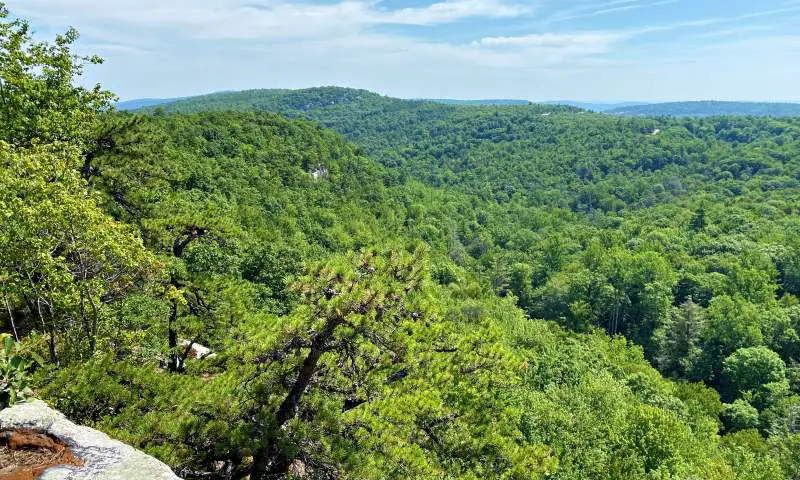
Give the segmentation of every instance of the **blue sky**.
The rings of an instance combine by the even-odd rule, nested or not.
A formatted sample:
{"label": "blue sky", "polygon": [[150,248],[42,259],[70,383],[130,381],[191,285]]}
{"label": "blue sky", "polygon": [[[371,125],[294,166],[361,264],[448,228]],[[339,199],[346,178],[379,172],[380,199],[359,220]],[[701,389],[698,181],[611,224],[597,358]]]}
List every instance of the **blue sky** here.
{"label": "blue sky", "polygon": [[734,100],[800,101],[800,0],[305,0],[5,0],[12,14],[29,19],[40,37],[49,37],[71,25],[81,31],[80,51],[105,56],[106,64],[87,70],[86,82],[99,82],[125,99],[144,97],[168,97],[251,88],[298,88],[323,85],[351,86],[406,98],[522,98],[532,100],[569,99],[592,101],[636,100],[653,101],[709,99]]}

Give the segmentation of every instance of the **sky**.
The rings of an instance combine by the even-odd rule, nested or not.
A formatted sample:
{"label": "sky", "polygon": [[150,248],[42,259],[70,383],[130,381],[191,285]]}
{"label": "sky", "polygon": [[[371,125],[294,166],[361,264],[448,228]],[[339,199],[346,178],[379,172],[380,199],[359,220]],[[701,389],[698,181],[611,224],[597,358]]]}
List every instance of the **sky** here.
{"label": "sky", "polygon": [[82,34],[77,49],[84,54],[97,54],[107,59],[103,65],[86,69],[85,84],[100,83],[124,99],[178,97],[217,91],[256,88],[302,88],[326,85],[357,87],[400,98],[432,98],[621,101],[733,100],[800,101],[800,0],[227,0],[4,0],[12,14],[29,20],[39,39],[51,38],[72,25]]}

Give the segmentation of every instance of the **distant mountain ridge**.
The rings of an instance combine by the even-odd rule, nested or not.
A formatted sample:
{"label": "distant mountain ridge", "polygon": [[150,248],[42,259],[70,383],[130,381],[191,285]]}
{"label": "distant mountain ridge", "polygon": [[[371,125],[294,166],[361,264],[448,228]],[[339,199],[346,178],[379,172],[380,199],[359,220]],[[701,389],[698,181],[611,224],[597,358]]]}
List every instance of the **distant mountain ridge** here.
{"label": "distant mountain ridge", "polygon": [[180,100],[182,98],[165,98],[161,99],[157,98],[143,98],[141,99],[133,99],[116,103],[115,107],[119,110],[124,111],[135,110],[143,108],[150,107],[173,102]]}
{"label": "distant mountain ridge", "polygon": [[626,106],[609,110],[604,113],[625,116],[659,116],[692,117],[724,116],[728,115],[743,116],[764,116],[787,117],[800,116],[800,104],[796,103],[743,102],[726,101],[691,101],[687,102],[673,102]]}
{"label": "distant mountain ridge", "polygon": [[[196,106],[200,104],[211,109],[218,109],[225,103],[235,110],[248,109],[264,109],[264,104],[281,97],[315,96],[319,91],[329,93],[333,91],[340,93],[340,99],[333,99],[336,104],[367,99],[374,100],[380,98],[398,102],[431,103],[455,106],[523,106],[532,104],[573,107],[596,112],[601,112],[620,107],[645,104],[642,102],[597,103],[561,100],[545,101],[532,101],[524,99],[462,99],[428,98],[403,99],[384,96],[370,91],[343,87],[317,87],[305,89],[254,89],[238,91],[225,91],[208,94],[173,98],[150,98],[136,99],[120,102],[116,106],[118,110],[152,109],[162,104],[170,110],[181,110],[189,105]],[[322,105],[313,102],[308,105],[295,104],[298,109],[318,108]]]}
{"label": "distant mountain ridge", "polygon": [[520,100],[452,100],[402,99],[385,96],[366,90],[338,87],[317,87],[297,90],[279,89],[259,89],[234,92],[222,92],[179,99],[175,101],[142,107],[138,110],[150,111],[161,108],[168,112],[188,113],[206,111],[265,111],[278,112],[290,116],[306,115],[310,112],[316,112],[344,108],[365,114],[383,113],[392,111],[421,110],[435,115],[456,109],[472,109],[495,108],[526,109],[532,113],[540,114],[566,111],[575,112],[581,111],[574,107],[562,105],[542,105]]}
{"label": "distant mountain ridge", "polygon": [[527,105],[531,103],[530,101],[521,99],[477,99],[471,100],[449,99],[423,99],[421,100],[450,105],[467,105],[488,106],[511,105]]}
{"label": "distant mountain ridge", "polygon": [[424,101],[406,101],[383,96],[366,90],[338,87],[317,87],[306,89],[257,89],[220,92],[177,99],[173,101],[142,107],[140,109],[149,110],[159,107],[171,112],[187,112],[228,110],[239,111],[263,110],[278,112],[300,112],[343,105],[359,105],[363,104],[387,106],[400,102],[424,103]]}
{"label": "distant mountain ridge", "polygon": [[553,101],[533,102],[549,105],[564,105],[571,106],[594,112],[606,112],[614,109],[633,106],[643,105],[647,105],[647,102],[589,102],[566,100],[557,100]]}
{"label": "distant mountain ridge", "polygon": [[664,117],[749,116],[800,117],[800,103],[785,103],[722,101],[697,101],[657,103],[627,102],[610,103],[563,100],[533,102],[521,99],[480,99],[470,100],[448,99],[400,99],[382,95],[366,90],[341,87],[317,87],[305,89],[257,89],[238,91],[228,91],[196,96],[160,99],[148,98],[125,101],[117,104],[118,110],[152,110],[157,107],[179,112],[215,110],[261,110],[299,113],[345,105],[364,110],[410,108],[425,104],[436,104],[454,108],[481,107],[515,108],[534,106],[538,108],[552,107],[556,111],[566,108],[570,108],[621,116]]}

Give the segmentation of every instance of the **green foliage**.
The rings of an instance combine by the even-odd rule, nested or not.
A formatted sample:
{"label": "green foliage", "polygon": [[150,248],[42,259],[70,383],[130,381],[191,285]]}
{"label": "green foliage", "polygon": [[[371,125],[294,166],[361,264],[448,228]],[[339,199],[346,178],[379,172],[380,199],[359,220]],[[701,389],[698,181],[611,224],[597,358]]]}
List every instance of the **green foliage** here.
{"label": "green foliage", "polygon": [[787,470],[783,469],[768,445],[756,430],[744,430],[725,436],[722,440],[722,449],[726,458],[738,474],[738,478],[743,480],[780,479],[793,478]]}
{"label": "green foliage", "polygon": [[[481,305],[470,306],[471,315],[486,308],[485,288],[518,303],[531,317],[549,319],[580,333],[600,328],[611,334],[621,334],[643,347],[644,356],[670,377],[704,382],[721,389],[727,402],[738,396],[723,373],[725,360],[740,349],[765,346],[787,363],[798,356],[798,317],[793,310],[794,253],[800,226],[792,216],[798,188],[798,125],[795,119],[718,118],[695,120],[677,119],[617,118],[562,109],[539,106],[456,106],[403,101],[347,89],[327,88],[301,91],[254,91],[220,94],[163,105],[162,111],[267,110],[313,119],[341,133],[386,167],[382,203],[400,207],[392,218],[383,211],[377,222],[395,233],[425,240],[442,264],[432,267],[437,284],[480,296]],[[725,455],[714,447],[722,404],[708,393],[685,386],[654,389],[642,374],[616,378],[621,385],[599,394],[613,406],[587,418],[575,413],[597,409],[588,385],[608,386],[609,380],[590,365],[618,365],[617,358],[585,359],[583,347],[567,350],[564,339],[552,338],[550,347],[528,355],[529,366],[555,350],[569,351],[559,362],[575,368],[533,382],[534,392],[562,392],[541,407],[556,418],[563,413],[555,405],[572,405],[545,437],[530,426],[549,424],[540,414],[524,425],[532,442],[553,446],[563,478],[678,475],[691,471],[703,478],[734,478],[731,461],[749,471],[748,463]],[[761,410],[757,424],[763,430],[788,418],[788,384],[779,380],[741,394]],[[576,438],[591,437],[586,426],[596,424],[604,440],[612,430],[640,438],[625,446],[610,441],[608,454],[596,448],[600,441],[570,443],[570,427]],[[614,408],[649,426],[639,432],[627,415],[607,424],[618,415]],[[520,405],[531,416],[539,397]],[[615,464],[615,451],[625,451],[626,463]],[[637,403],[666,410],[650,411]]]}
{"label": "green foliage", "polygon": [[30,379],[30,370],[35,362],[35,356],[31,357],[31,352],[27,352],[9,334],[0,334],[0,369],[0,410],[25,400],[33,396]]}
{"label": "green foliage", "polygon": [[800,443],[800,435],[795,431],[789,431],[769,437],[768,443],[773,449],[773,456],[777,458],[786,478],[796,478],[800,473]]}
{"label": "green foliage", "polygon": [[770,396],[776,392],[774,384],[785,384],[784,394],[789,390],[785,371],[785,364],[778,354],[766,347],[739,348],[735,353],[726,358],[723,364],[723,377],[730,396],[735,397],[748,392],[758,397],[765,395]]}
{"label": "green foliage", "polygon": [[74,166],[72,152],[54,148],[37,147],[29,151],[13,151],[5,143],[0,143],[0,257],[0,274],[8,314],[13,322],[15,310],[17,324],[27,330],[40,329],[49,336],[49,352],[51,360],[56,364],[62,355],[81,356],[95,351],[102,329],[114,329],[107,322],[113,304],[142,282],[148,282],[158,271],[158,264],[145,249],[132,228],[114,221],[99,208],[96,196],[89,192]]}
{"label": "green foliage", "polygon": [[702,357],[703,351],[700,346],[700,336],[705,327],[704,310],[693,302],[691,296],[678,308],[674,309],[671,316],[664,325],[654,332],[654,336],[657,352],[655,356],[656,364],[664,374],[679,378],[697,378],[696,366]]}
{"label": "green foliage", "polygon": [[559,468],[552,478],[561,479],[656,478],[660,475],[680,475],[692,472],[702,477],[716,466],[714,455],[718,427],[716,418],[721,408],[718,396],[711,390],[699,385],[676,385],[663,380],[644,360],[641,350],[620,339],[612,340],[598,332],[590,335],[569,334],[551,324],[528,324],[521,319],[512,334],[528,363],[525,388],[518,393],[519,403],[523,408],[522,429],[528,440],[552,446],[559,461]]}
{"label": "green foliage", "polygon": [[[165,111],[266,110],[314,119],[346,136],[391,170],[393,184],[402,184],[402,200],[410,212],[403,226],[432,245],[446,251],[455,262],[485,277],[499,294],[513,293],[529,315],[553,320],[580,332],[597,325],[613,334],[622,333],[645,347],[646,354],[668,374],[720,385],[722,360],[739,348],[765,344],[790,361],[798,344],[796,327],[787,327],[788,308],[775,302],[780,295],[794,292],[795,255],[800,227],[792,216],[798,185],[800,144],[797,119],[743,118],[680,119],[620,118],[541,106],[453,106],[392,99],[361,91],[333,87],[298,91],[252,91],[218,94],[185,100],[162,106]],[[680,332],[670,306],[682,305],[691,296],[705,322],[692,328],[691,339],[672,338]]]}
{"label": "green foliage", "polygon": [[212,471],[216,461],[225,462],[225,469],[233,469],[234,462],[243,460],[236,453],[251,446],[245,414],[234,396],[241,381],[229,375],[205,375],[205,379],[200,374],[168,375],[158,369],[152,358],[145,361],[134,358],[121,361],[108,355],[102,355],[81,364],[75,364],[62,369],[37,372],[38,383],[42,386],[41,393],[52,405],[77,422],[100,429],[120,440],[134,445],[170,464],[177,473],[191,478],[198,471]]}
{"label": "green foliage", "polygon": [[[294,313],[271,329],[247,334],[254,341],[243,349],[249,363],[260,364],[250,398],[258,399],[252,408],[260,410],[262,445],[255,453],[254,476],[282,473],[296,458],[322,464],[316,458],[338,459],[357,478],[385,478],[390,471],[398,478],[423,478],[445,472],[452,478],[474,478],[480,474],[500,478],[537,478],[553,468],[546,448],[524,444],[516,429],[515,414],[499,393],[513,386],[515,361],[489,326],[455,327],[438,308],[432,284],[428,285],[423,248],[415,247],[380,253],[374,252],[329,259],[326,263],[311,267],[293,286],[301,301]],[[322,431],[325,435],[305,448],[302,437]],[[284,378],[296,378],[286,389],[281,387]]]}
{"label": "green foliage", "polygon": [[[166,461],[184,478],[282,478],[300,464],[314,478],[778,479],[796,477],[799,397],[792,393],[800,351],[800,304],[798,296],[800,125],[796,119],[716,118],[710,119],[622,118],[592,114],[568,107],[527,105],[468,106],[406,101],[342,88],[225,93],[168,105],[149,117],[107,111],[109,93],[75,86],[84,60],[69,52],[77,34],[70,32],[51,45],[32,42],[25,21],[8,21],[4,12],[0,29],[0,94],[5,122],[0,129],[0,290],[3,296],[2,326],[25,344],[5,353],[6,378],[25,379],[22,352],[48,350],[51,364],[34,372],[35,390],[71,417],[107,432]],[[194,359],[197,343],[211,348],[214,354]]]}
{"label": "green foliage", "polygon": [[800,116],[800,107],[792,103],[742,102],[707,101],[692,101],[690,102],[670,102],[647,105],[637,105],[620,107],[605,112],[611,114],[633,116],[679,116],[700,117],[709,116],[736,115],[788,117],[795,117]]}
{"label": "green foliage", "polygon": [[722,414],[722,418],[727,430],[732,431],[736,431],[757,428],[759,425],[759,411],[745,400],[741,399],[737,399],[732,404],[726,404]]}
{"label": "green foliage", "polygon": [[10,20],[4,3],[0,3],[0,49],[3,53],[0,57],[0,116],[3,120],[0,130],[0,140],[15,146],[28,147],[35,143],[40,144],[62,142],[82,147],[89,139],[91,125],[98,111],[109,108],[114,96],[97,86],[91,89],[76,85],[85,65],[102,63],[100,57],[77,57],[70,49],[78,38],[78,32],[72,29],[56,37],[53,43],[33,41],[30,26],[25,20]]}
{"label": "green foliage", "polygon": [[4,4],[0,6],[0,110],[4,119],[0,131],[0,275],[5,311],[14,335],[35,330],[48,334],[49,359],[58,365],[64,357],[83,358],[96,350],[99,337],[105,337],[105,331],[116,329],[110,320],[115,302],[134,290],[145,288],[157,273],[160,267],[145,249],[133,227],[113,221],[100,207],[97,194],[91,191],[78,170],[95,133],[93,128],[102,111],[108,107],[112,95],[98,87],[90,90],[76,85],[85,63],[98,63],[100,59],[78,57],[70,50],[78,35],[73,29],[50,43],[33,41],[28,23],[23,20],[9,20]]}

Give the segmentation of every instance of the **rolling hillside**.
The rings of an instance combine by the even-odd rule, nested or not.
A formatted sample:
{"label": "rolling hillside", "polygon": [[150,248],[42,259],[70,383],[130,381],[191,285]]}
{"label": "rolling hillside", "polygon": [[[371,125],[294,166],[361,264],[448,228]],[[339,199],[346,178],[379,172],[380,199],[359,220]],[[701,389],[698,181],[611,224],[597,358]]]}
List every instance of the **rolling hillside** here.
{"label": "rolling hillside", "polygon": [[174,102],[180,99],[176,98],[167,98],[163,99],[153,98],[143,98],[141,99],[135,99],[117,102],[115,106],[116,109],[122,111],[129,111],[136,110],[148,107],[152,107],[163,104]]}
{"label": "rolling hillside", "polygon": [[605,112],[609,114],[628,116],[664,116],[687,117],[732,116],[759,116],[792,117],[800,116],[800,104],[788,103],[742,102],[707,101],[696,101],[694,102],[678,102],[628,106],[615,108]]}
{"label": "rolling hillside", "polygon": [[[778,107],[747,104],[751,116],[717,115],[732,105],[713,103],[671,107],[673,112],[706,112],[710,115],[612,116],[563,105],[453,104],[424,100],[402,100],[344,87],[226,92],[172,101],[144,100],[136,112],[114,109],[112,93],[81,78],[85,68],[102,60],[75,54],[77,31],[69,30],[49,43],[0,4],[0,380],[0,410],[38,397],[76,421],[154,455],[185,480],[610,480],[798,480],[800,472],[800,117],[762,116]],[[0,473],[3,478],[30,478],[53,442],[28,442],[47,449],[20,455],[15,432],[0,432]],[[469,1],[433,4],[434,18],[482,5]],[[385,18],[390,9],[358,3],[344,11]],[[551,48],[562,36],[526,36],[524,47]],[[327,6],[306,4],[315,21],[327,21]],[[147,471],[108,470],[131,480],[147,480]],[[430,17],[411,7],[396,12],[404,20]],[[180,4],[195,25],[201,12]],[[219,21],[226,10],[202,11]],[[167,71],[147,78],[162,83]]]}

